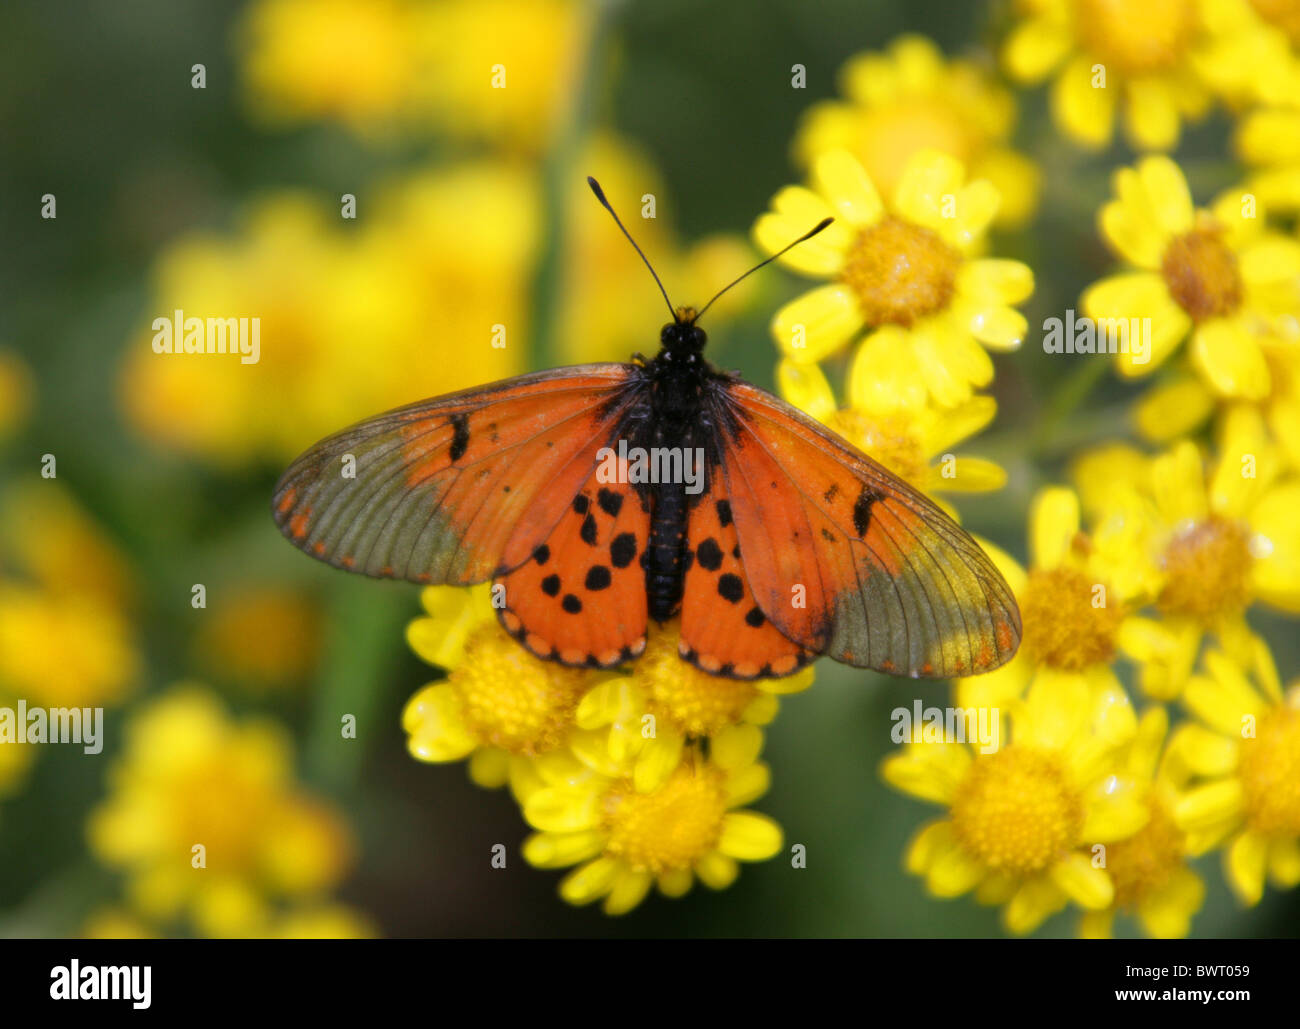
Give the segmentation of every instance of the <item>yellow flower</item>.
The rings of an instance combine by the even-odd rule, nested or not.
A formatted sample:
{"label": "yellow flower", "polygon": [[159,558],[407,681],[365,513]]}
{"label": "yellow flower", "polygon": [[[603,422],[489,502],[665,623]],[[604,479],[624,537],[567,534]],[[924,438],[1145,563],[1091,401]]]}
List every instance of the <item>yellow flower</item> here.
{"label": "yellow flower", "polygon": [[18,484],[7,490],[0,504],[0,696],[26,699],[32,706],[100,706],[118,703],[133,689],[141,665],[129,613],[133,589],[126,563],[111,543],[58,483],[43,480]]}
{"label": "yellow flower", "polygon": [[820,367],[783,359],[777,367],[778,390],[785,399],[821,421],[910,484],[926,492],[982,492],[1000,489],[1006,482],[1006,472],[992,460],[950,454],[950,448],[983,430],[994,418],[998,407],[994,398],[978,394],[946,411],[934,407],[907,348],[892,348],[887,334],[877,332],[858,349],[848,376],[848,406],[838,408],[831,388]]}
{"label": "yellow flower", "polygon": [[953,741],[910,742],[881,765],[882,776],[893,787],[948,809],[948,815],[925,826],[912,840],[905,859],[908,872],[925,878],[928,891],[937,897],[952,898],[973,891],[979,903],[1004,906],[1003,920],[1009,932],[1028,933],[1071,901],[1088,911],[1104,911],[1116,901],[1112,878],[1091,859],[1098,845],[1110,846],[1138,831],[1149,817],[1136,784],[1116,774],[1118,752],[1132,736],[1132,714],[1127,712],[1128,734],[1116,734],[1116,707],[1128,708],[1122,694],[1092,689],[1078,676],[1037,680],[1022,701],[1010,701],[1010,742],[989,754]]}
{"label": "yellow flower", "polygon": [[1294,0],[1200,0],[1199,11],[1203,28],[1204,45],[1191,57],[1199,77],[1226,103],[1238,110],[1260,103],[1284,102],[1295,96],[1295,89],[1300,86],[1300,70],[1294,59],[1292,43],[1300,44],[1300,17]]}
{"label": "yellow flower", "polygon": [[827,216],[837,221],[815,238],[791,250],[781,261],[803,274],[834,280],[785,305],[775,316],[771,330],[783,354],[799,363],[813,363],[835,352],[867,326],[885,347],[908,349],[921,381],[940,407],[955,407],[992,380],[993,362],[980,344],[1004,351],[1018,347],[1027,329],[1025,317],[1013,308],[1033,291],[1032,270],[1019,262],[971,257],[998,206],[998,192],[986,179],[967,183],[960,161],[932,150],[916,154],[908,163],[887,207],[857,160],[844,151],[830,151],[816,159],[813,175],[815,190],[791,185],[774,196],[773,209],[756,222],[753,233],[761,249],[774,253]]}
{"label": "yellow flower", "polygon": [[493,789],[509,782],[516,794],[529,757],[554,751],[568,744],[580,699],[604,673],[568,667],[533,656],[499,626],[491,602],[489,585],[471,588],[429,587],[421,595],[429,617],[417,619],[408,627],[408,642],[423,659],[451,671],[446,680],[425,686],[409,700],[401,718],[411,754],[421,761],[450,762],[469,758],[469,775],[480,785]]}
{"label": "yellow flower", "polygon": [[572,0],[439,0],[429,3],[406,0],[258,0],[247,9],[237,35],[245,91],[254,116],[273,125],[322,118],[337,119],[362,136],[428,130],[534,152],[547,145],[566,99],[572,95],[587,34],[587,10]]}
{"label": "yellow flower", "polygon": [[[1246,113],[1237,124],[1233,141],[1236,156],[1252,170],[1245,187],[1270,211],[1293,213],[1300,209],[1300,105],[1290,107],[1278,106],[1259,108]],[[1300,95],[1300,70],[1297,70],[1293,95]]]}
{"label": "yellow flower", "polygon": [[256,935],[279,939],[366,939],[378,937],[378,931],[369,918],[360,912],[341,904],[330,903],[289,910],[275,919],[265,931]]}
{"label": "yellow flower", "polygon": [[418,7],[404,0],[258,0],[246,9],[237,35],[243,58],[241,72],[253,111],[270,123],[291,122],[309,118],[335,118],[364,133],[389,125],[410,103],[418,72],[418,57],[411,37]]}
{"label": "yellow flower", "polygon": [[1149,344],[1115,353],[1116,369],[1128,378],[1148,375],[1169,358],[1184,339],[1190,339],[1191,359],[1198,372],[1220,396],[1259,401],[1270,389],[1269,369],[1261,347],[1282,330],[1283,319],[1300,310],[1300,243],[1265,228],[1262,213],[1239,189],[1224,193],[1209,210],[1195,209],[1181,169],[1169,158],[1153,156],[1115,173],[1116,198],[1100,209],[1100,229],[1113,250],[1136,269],[1099,281],[1085,291],[1081,302],[1084,313],[1096,323],[1129,325],[1131,319],[1150,319]]}
{"label": "yellow flower", "polygon": [[115,905],[97,908],[86,919],[82,926],[81,937],[88,939],[152,939],[158,936],[156,930],[130,910]]}
{"label": "yellow flower", "polygon": [[1259,600],[1291,612],[1300,611],[1300,533],[1294,515],[1300,496],[1300,480],[1275,478],[1279,464],[1256,411],[1236,407],[1225,420],[1216,462],[1208,471],[1197,448],[1187,440],[1152,460],[1121,447],[1084,456],[1074,471],[1085,505],[1092,511],[1114,506],[1125,512],[1130,529],[1122,556],[1129,571],[1151,583],[1147,592],[1161,618],[1134,618],[1123,630],[1120,646],[1141,665],[1140,682],[1147,695],[1168,700],[1180,694],[1198,654],[1204,632],[1214,632],[1221,644],[1236,654],[1249,635],[1243,616]]}
{"label": "yellow flower", "polygon": [[1086,912],[1080,919],[1080,937],[1101,939],[1111,936],[1115,915],[1125,913],[1135,916],[1146,935],[1156,938],[1181,938],[1187,936],[1192,918],[1200,908],[1206,891],[1202,880],[1187,864],[1186,838],[1172,816],[1179,798],[1176,781],[1165,760],[1165,743],[1168,730],[1168,715],[1162,707],[1153,707],[1144,714],[1119,771],[1120,777],[1137,783],[1149,816],[1144,826],[1131,836],[1107,846],[1104,852],[1105,865],[1115,889],[1114,901],[1108,909]]}
{"label": "yellow flower", "polygon": [[819,154],[838,148],[856,155],[881,193],[892,195],[907,162],[917,152],[930,149],[948,153],[970,168],[973,177],[991,180],[1003,199],[994,223],[1007,229],[1023,224],[1036,210],[1041,175],[1032,160],[1007,146],[1016,121],[1016,100],[986,68],[969,60],[946,58],[928,38],[907,34],[894,40],[884,52],[863,52],[851,58],[839,71],[840,88],[848,101],[827,101],[814,105],[804,115],[794,142],[795,157],[803,169],[810,168]]}
{"label": "yellow flower", "polygon": [[124,753],[111,769],[108,797],[90,816],[87,827],[91,849],[102,862],[126,873],[128,895],[135,910],[147,918],[161,922],[187,916],[204,936],[239,936],[258,931],[267,921],[272,903],[282,899],[311,901],[336,886],[351,862],[352,844],[349,830],[333,807],[301,790],[292,777],[292,748],[281,727],[263,719],[232,723],[213,694],[199,686],[187,685],[173,688],[133,716],[127,727]]}
{"label": "yellow flower", "polygon": [[[811,665],[790,678],[749,681],[732,680],[711,676],[682,661],[678,653],[679,632],[676,622],[662,628],[652,621],[646,649],[626,675],[609,678],[596,685],[583,698],[576,711],[576,723],[583,731],[570,744],[580,755],[588,747],[603,748],[614,763],[631,763],[631,778],[639,793],[659,789],[678,766],[683,752],[692,738],[715,736],[736,725],[763,726],[773,721],[779,709],[778,696],[810,688],[815,674]],[[602,759],[593,756],[592,762],[599,767]]]}
{"label": "yellow flower", "polygon": [[539,869],[580,865],[561,881],[560,897],[578,906],[602,899],[605,913],[618,916],[636,907],[655,884],[666,897],[680,897],[690,889],[696,876],[709,888],[724,889],[738,877],[738,862],[771,859],[782,847],[782,831],[771,818],[739,808],[766,793],[769,777],[767,766],[756,760],[762,746],[762,731],[755,726],[734,726],[711,737],[707,759],[696,746],[687,747],[661,783],[648,793],[637,789],[629,764],[612,760],[604,748],[586,747],[581,759],[562,750],[533,761],[533,781],[522,797],[525,818],[537,832],[524,841],[523,857]]}
{"label": "yellow flower", "polygon": [[1120,649],[1121,638],[1150,582],[1144,568],[1133,568],[1126,560],[1132,523],[1122,517],[1098,521],[1091,536],[1082,531],[1079,498],[1066,488],[1049,488],[1038,491],[1031,506],[1029,525],[1030,568],[1028,572],[1002,550],[986,542],[981,543],[1016,595],[1023,623],[1022,647],[1010,663],[988,674],[957,680],[957,704],[967,707],[1002,707],[1041,683],[1045,689],[1061,683],[1113,698],[1111,730],[1116,737],[1130,734],[1135,719],[1122,687],[1111,666]]}
{"label": "yellow flower", "polygon": [[1174,810],[1177,825],[1188,834],[1189,851],[1196,856],[1222,845],[1224,876],[1241,902],[1252,906],[1261,900],[1266,878],[1284,890],[1300,885],[1300,683],[1295,683],[1284,693],[1267,644],[1256,637],[1244,662],[1218,650],[1206,654],[1203,672],[1189,682],[1182,701],[1200,723],[1181,726],[1170,745],[1199,782],[1185,794]]}
{"label": "yellow flower", "polygon": [[1209,107],[1209,92],[1196,73],[1196,59],[1213,42],[1212,23],[1202,17],[1203,0],[1018,0],[1016,6],[1021,18],[1004,43],[1001,56],[1004,67],[1013,78],[1026,83],[1040,83],[1059,69],[1050,97],[1053,118],[1059,129],[1081,145],[1099,148],[1111,142],[1117,107],[1122,103],[1126,135],[1137,150],[1169,149],[1177,145],[1183,119],[1200,119]]}
{"label": "yellow flower", "polygon": [[[281,462],[299,453],[304,445],[362,417],[420,398],[505,377],[519,370],[527,338],[526,307],[538,229],[536,188],[523,170],[485,161],[413,176],[360,199],[370,207],[354,234],[329,225],[323,207],[306,197],[281,194],[254,207],[236,238],[195,234],[170,248],[157,264],[153,315],[171,322],[177,309],[187,318],[259,318],[258,361],[245,364],[241,354],[155,353],[151,317],[142,318],[141,332],[131,343],[122,377],[122,401],[129,420],[152,444],[235,466],[264,456]],[[492,346],[495,325],[504,326],[506,346]]]}

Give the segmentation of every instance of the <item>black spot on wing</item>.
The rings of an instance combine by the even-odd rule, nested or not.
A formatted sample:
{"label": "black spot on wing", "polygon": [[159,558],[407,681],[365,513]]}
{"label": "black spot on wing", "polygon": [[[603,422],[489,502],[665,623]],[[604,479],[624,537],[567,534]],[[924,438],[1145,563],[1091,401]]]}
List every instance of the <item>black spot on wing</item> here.
{"label": "black spot on wing", "polygon": [[450,458],[453,463],[463,457],[467,449],[470,437],[468,422],[468,416],[463,413],[450,416],[450,423],[453,428],[453,437],[449,453]]}
{"label": "black spot on wing", "polygon": [[701,567],[709,571],[718,571],[723,559],[723,554],[716,540],[711,537],[703,541],[697,549],[696,555]]}
{"label": "black spot on wing", "polygon": [[561,587],[561,581],[559,575],[553,574],[542,579],[541,586],[543,592],[552,597],[558,595]]}
{"label": "black spot on wing", "polygon": [[732,603],[737,603],[743,598],[745,590],[742,580],[737,576],[731,573],[721,575],[718,581],[717,590],[720,596]]}
{"label": "black spot on wing", "polygon": [[869,487],[864,485],[854,505],[853,512],[853,521],[855,531],[859,537],[864,536],[869,528],[871,516],[871,509],[874,503],[882,498],[880,494],[876,492]]}
{"label": "black spot on wing", "polygon": [[540,565],[545,565],[550,557],[550,552],[549,548],[545,543],[535,548],[533,555],[534,560]]}
{"label": "black spot on wing", "polygon": [[720,525],[724,528],[728,526],[732,523],[732,514],[730,504],[728,500],[723,499],[716,502],[715,506]]}
{"label": "black spot on wing", "polygon": [[597,500],[601,509],[611,517],[616,518],[620,512],[624,497],[605,488],[601,488],[598,493]]}
{"label": "black spot on wing", "polygon": [[755,606],[745,615],[745,622],[752,627],[759,628],[765,623],[766,619],[763,613],[759,608]]}
{"label": "black spot on wing", "polygon": [[585,517],[580,530],[580,537],[582,541],[590,546],[595,546],[597,537],[597,528],[594,516],[589,513]]}
{"label": "black spot on wing", "polygon": [[596,565],[589,568],[585,578],[585,587],[590,591],[598,591],[608,588],[612,580],[610,569],[603,565]]}
{"label": "black spot on wing", "polygon": [[634,533],[622,533],[611,542],[610,549],[611,563],[617,568],[626,568],[633,560],[637,554],[636,539]]}
{"label": "black spot on wing", "polygon": [[583,515],[587,514],[589,507],[589,499],[585,494],[579,493],[574,499],[572,503],[573,510],[579,515]]}
{"label": "black spot on wing", "polygon": [[577,614],[581,612],[583,608],[581,600],[576,596],[572,594],[566,594],[562,600],[562,608],[568,613],[573,614]]}

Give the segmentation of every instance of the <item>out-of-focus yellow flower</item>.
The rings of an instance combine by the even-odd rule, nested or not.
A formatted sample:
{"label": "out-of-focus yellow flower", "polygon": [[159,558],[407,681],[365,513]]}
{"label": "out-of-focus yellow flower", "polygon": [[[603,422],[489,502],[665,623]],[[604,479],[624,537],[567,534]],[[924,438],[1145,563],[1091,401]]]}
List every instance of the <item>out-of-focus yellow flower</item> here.
{"label": "out-of-focus yellow flower", "polygon": [[118,906],[103,906],[93,911],[82,925],[81,936],[87,939],[157,939],[158,933],[134,912]]}
{"label": "out-of-focus yellow flower", "polygon": [[769,771],[757,758],[762,746],[762,731],[755,726],[734,726],[711,737],[707,759],[696,746],[687,747],[659,786],[648,792],[637,790],[629,764],[612,760],[604,747],[586,748],[580,758],[564,750],[540,757],[532,763],[533,779],[521,796],[525,818],[538,832],[524,841],[523,857],[538,868],[558,868],[581,865],[560,882],[560,897],[579,906],[602,899],[606,914],[620,915],[636,907],[654,885],[667,897],[680,897],[690,889],[696,876],[709,888],[726,889],[738,875],[738,862],[771,859],[782,848],[782,831],[770,817],[739,809],[767,792]]}
{"label": "out-of-focus yellow flower", "polygon": [[586,38],[588,13],[582,4],[569,0],[258,0],[249,7],[239,32],[243,80],[252,111],[272,124],[322,118],[338,119],[362,135],[431,130],[531,151],[543,148],[574,91]]}
{"label": "out-of-focus yellow flower", "polygon": [[782,359],[777,370],[778,389],[786,400],[823,422],[907,482],[926,492],[982,492],[1000,489],[1007,479],[1003,468],[991,460],[951,454],[950,448],[983,430],[995,418],[997,407],[994,398],[978,394],[947,410],[935,408],[905,349],[892,349],[887,335],[876,333],[858,348],[848,378],[848,406],[838,407],[831,387],[820,367]]}
{"label": "out-of-focus yellow flower", "polygon": [[[583,698],[576,711],[576,725],[587,732],[576,734],[570,745],[577,754],[592,746],[606,750],[610,762],[631,764],[631,781],[638,792],[645,793],[661,788],[677,767],[690,738],[713,737],[738,725],[763,726],[775,719],[779,705],[778,696],[803,691],[811,686],[815,675],[811,665],[790,678],[744,681],[713,677],[682,661],[678,654],[679,632],[676,622],[661,628],[652,623],[647,647],[626,675],[608,678],[594,686]],[[590,762],[599,768],[606,759],[596,756]]]}
{"label": "out-of-focus yellow flower", "polygon": [[1250,635],[1243,616],[1259,600],[1290,612],[1300,611],[1300,531],[1293,513],[1300,502],[1300,482],[1294,478],[1277,479],[1278,460],[1256,411],[1237,407],[1225,421],[1215,464],[1208,471],[1196,446],[1186,440],[1150,461],[1122,447],[1084,456],[1074,471],[1086,507],[1097,512],[1118,505],[1133,526],[1125,552],[1132,574],[1150,578],[1158,618],[1134,618],[1120,638],[1124,651],[1141,665],[1140,680],[1145,693],[1156,699],[1170,699],[1179,695],[1196,660],[1204,632],[1213,632],[1225,648],[1236,655]]}
{"label": "out-of-focus yellow flower", "polygon": [[1091,535],[1083,533],[1079,498],[1072,490],[1057,487],[1040,490],[1032,502],[1029,524],[1030,567],[1027,571],[1001,549],[982,541],[982,545],[1016,595],[1023,623],[1022,647],[1012,661],[988,674],[957,680],[956,699],[961,707],[1005,707],[1033,685],[1066,683],[1112,699],[1110,730],[1115,737],[1131,735],[1135,719],[1122,686],[1110,665],[1119,654],[1123,634],[1152,583],[1145,565],[1134,567],[1127,559],[1135,524],[1117,510],[1113,519],[1097,521]]}
{"label": "out-of-focus yellow flower", "polygon": [[468,590],[455,587],[428,587],[421,596],[429,615],[411,622],[407,635],[409,644],[423,659],[450,671],[446,680],[426,686],[411,697],[401,717],[411,754],[421,761],[450,762],[469,758],[469,774],[477,784],[493,789],[509,782],[518,796],[520,776],[526,773],[527,758],[557,750],[569,742],[579,701],[603,673],[569,667],[535,657],[499,626],[491,601],[490,587],[485,584]]}
{"label": "out-of-focus yellow flower", "polygon": [[925,878],[928,890],[936,897],[951,898],[973,891],[979,903],[1003,906],[1003,923],[1013,933],[1028,933],[1071,901],[1088,911],[1104,911],[1116,901],[1112,877],[1092,862],[1093,847],[1113,845],[1141,829],[1149,815],[1136,784],[1115,774],[1121,750],[1132,736],[1133,717],[1127,713],[1128,734],[1116,734],[1116,703],[1127,709],[1127,700],[1109,691],[1094,690],[1078,676],[1037,680],[1023,700],[1010,702],[1010,741],[989,754],[953,741],[925,742],[915,739],[881,765],[881,773],[887,783],[915,797],[949,808],[946,816],[925,826],[911,842],[905,859],[908,872]]}
{"label": "out-of-focus yellow flower", "polygon": [[214,695],[199,686],[177,686],[136,714],[127,726],[125,752],[111,771],[109,795],[87,822],[90,847],[102,862],[125,872],[131,905],[150,921],[168,921],[187,916],[204,936],[239,936],[258,932],[270,920],[272,904],[282,899],[313,903],[335,887],[352,861],[351,834],[335,808],[303,791],[293,780],[291,746],[280,726],[265,720],[231,721]]}
{"label": "out-of-focus yellow flower", "polygon": [[195,646],[200,662],[246,687],[257,690],[266,690],[302,682],[315,665],[320,641],[320,618],[318,609],[301,593],[283,587],[259,585],[245,585],[217,592],[196,635]]}
{"label": "out-of-focus yellow flower", "polygon": [[[1250,111],[1238,122],[1234,135],[1234,149],[1240,160],[1252,169],[1246,187],[1267,210],[1293,213],[1300,209],[1300,101],[1293,107],[1266,107]],[[1295,96],[1300,97],[1300,71],[1296,72]]]}
{"label": "out-of-focus yellow flower", "polygon": [[5,348],[0,348],[0,442],[13,435],[25,423],[33,402],[34,386],[30,370],[17,353]]}
{"label": "out-of-focus yellow flower", "polygon": [[908,378],[922,384],[940,407],[955,407],[991,381],[994,366],[983,346],[1003,350],[1018,348],[1028,328],[1024,316],[1013,307],[1033,292],[1033,272],[1020,262],[971,257],[998,206],[998,192],[986,179],[966,183],[964,167],[955,158],[935,151],[918,152],[909,162],[887,206],[857,160],[845,151],[830,151],[816,159],[813,176],[814,189],[788,186],[773,198],[773,210],[755,223],[754,235],[761,248],[773,254],[828,216],[837,220],[816,237],[792,249],[780,260],[802,274],[834,280],[785,305],[775,316],[771,329],[782,354],[799,363],[814,363],[837,351],[867,327],[881,349],[907,351]]}
{"label": "out-of-focus yellow flower", "polygon": [[335,118],[364,133],[388,127],[409,107],[418,76],[418,56],[412,38],[418,6],[405,0],[258,0],[247,8],[238,35],[243,56],[242,75],[253,113],[272,123],[291,122],[309,118]]}
{"label": "out-of-focus yellow flower", "polygon": [[379,936],[377,928],[368,917],[361,912],[341,904],[331,903],[290,910],[274,920],[266,931],[257,935],[279,939],[369,939]]}
{"label": "out-of-focus yellow flower", "polygon": [[1005,229],[1022,225],[1037,208],[1040,175],[1034,162],[1008,145],[1016,120],[1016,100],[985,67],[963,59],[948,60],[928,38],[908,34],[894,40],[884,52],[865,52],[852,57],[840,70],[838,83],[847,101],[826,101],[812,106],[804,116],[795,139],[794,153],[802,168],[810,168],[819,154],[836,149],[848,150],[860,160],[873,183],[885,195],[893,195],[908,159],[921,150],[937,150],[950,154],[969,168],[973,177],[991,180],[1003,199],[994,222]]}
{"label": "out-of-focus yellow flower", "polygon": [[305,444],[362,417],[413,400],[507,376],[521,369],[527,334],[527,295],[538,229],[536,191],[525,172],[486,161],[411,177],[358,202],[371,207],[354,238],[329,225],[323,208],[298,195],[280,195],[257,206],[236,238],[195,235],[169,249],[156,268],[155,315],[169,320],[178,309],[188,318],[259,317],[261,351],[257,362],[244,364],[240,355],[155,353],[152,328],[132,341],[122,380],[123,404],[134,427],[155,445],[234,465],[264,456],[280,462],[298,453]]}
{"label": "out-of-focus yellow flower", "polygon": [[1146,935],[1156,938],[1182,938],[1188,935],[1191,919],[1200,908],[1206,891],[1202,880],[1187,864],[1186,838],[1175,822],[1173,813],[1179,798],[1177,784],[1164,759],[1169,717],[1163,707],[1153,707],[1145,713],[1118,771],[1120,778],[1137,784],[1148,813],[1148,820],[1135,834],[1105,847],[1105,865],[1114,886],[1114,901],[1108,909],[1086,912],[1080,919],[1080,936],[1087,938],[1110,938],[1116,914],[1130,914],[1136,918]]}
{"label": "out-of-focus yellow flower", "polygon": [[1300,67],[1296,63],[1292,43],[1300,44],[1300,20],[1293,0],[1198,0],[1203,42],[1191,57],[1199,77],[1228,105],[1239,110],[1260,103],[1269,104],[1289,100],[1300,86]]}
{"label": "out-of-focus yellow flower", "polygon": [[[562,287],[555,343],[565,363],[581,363],[600,360],[626,361],[633,351],[652,353],[659,347],[658,327],[670,319],[660,294],[641,259],[593,196],[580,174],[566,185],[567,241],[562,264]],[[689,247],[681,246],[673,226],[672,210],[660,176],[649,157],[629,143],[610,133],[598,133],[587,142],[574,166],[592,171],[616,210],[657,271],[674,303],[700,307],[716,292],[756,264],[751,248],[741,239],[727,235],[708,236]],[[707,319],[711,326],[742,309],[754,294],[753,278],[732,289],[710,309]]]}
{"label": "out-of-focus yellow flower", "polygon": [[1180,167],[1167,157],[1152,156],[1115,174],[1116,198],[1100,209],[1100,229],[1113,250],[1137,269],[1099,281],[1085,291],[1081,302],[1084,312],[1099,325],[1131,325],[1149,319],[1151,345],[1135,348],[1131,337],[1128,353],[1115,353],[1116,368],[1126,377],[1145,377],[1167,360],[1184,339],[1190,339],[1190,355],[1198,372],[1219,396],[1260,401],[1270,390],[1270,375],[1263,347],[1276,341],[1288,316],[1293,323],[1300,308],[1300,243],[1266,228],[1261,210],[1240,190],[1226,191],[1209,210],[1195,208]]}
{"label": "out-of-focus yellow flower", "polygon": [[[1100,148],[1112,140],[1117,107],[1123,104],[1124,132],[1137,150],[1169,149],[1177,145],[1183,120],[1198,120],[1208,109],[1211,94],[1196,72],[1197,60],[1214,41],[1214,22],[1203,17],[1206,0],[1017,0],[1020,20],[1002,46],[1002,62],[1010,75],[1022,83],[1038,83],[1057,72],[1051,92],[1052,119],[1063,132],[1081,145]],[[1221,56],[1238,60],[1242,57],[1224,49]]]}
{"label": "out-of-focus yellow flower", "polygon": [[129,616],[132,586],[125,562],[108,540],[59,484],[50,480],[35,480],[10,487],[0,501],[0,618],[0,696],[24,699],[33,706],[98,706],[117,703],[129,692],[139,671],[139,660]]}
{"label": "out-of-focus yellow flower", "polygon": [[1206,654],[1203,673],[1190,680],[1182,701],[1200,722],[1178,728],[1170,748],[1200,780],[1179,800],[1174,812],[1178,826],[1188,834],[1189,851],[1196,856],[1222,845],[1224,876],[1237,897],[1248,906],[1260,902],[1267,877],[1279,888],[1290,889],[1300,883],[1300,682],[1293,683],[1284,694],[1271,654],[1263,640],[1255,638],[1244,663],[1218,650]]}

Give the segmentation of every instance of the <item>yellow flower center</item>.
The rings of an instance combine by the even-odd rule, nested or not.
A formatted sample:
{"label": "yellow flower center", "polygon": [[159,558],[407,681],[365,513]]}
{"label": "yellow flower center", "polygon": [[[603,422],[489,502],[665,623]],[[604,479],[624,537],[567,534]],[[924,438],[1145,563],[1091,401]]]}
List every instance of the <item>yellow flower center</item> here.
{"label": "yellow flower center", "polygon": [[534,755],[554,749],[566,740],[579,700],[589,684],[587,672],[533,657],[493,622],[480,627],[467,639],[464,660],[447,679],[459,700],[465,725],[479,741],[517,754]]}
{"label": "yellow flower center", "polygon": [[1132,908],[1167,885],[1174,873],[1184,862],[1184,836],[1175,823],[1172,815],[1160,800],[1153,796],[1148,799],[1149,820],[1136,834],[1107,846],[1106,866],[1115,888],[1114,902],[1117,907]]}
{"label": "yellow flower center", "polygon": [[934,230],[892,217],[887,218],[861,231],[850,248],[842,272],[842,279],[854,292],[865,321],[870,325],[893,324],[909,326],[918,320],[945,308],[953,296],[956,276],[962,259]]}
{"label": "yellow flower center", "polygon": [[1020,605],[1022,616],[1024,645],[1037,662],[1054,668],[1077,671],[1110,661],[1115,651],[1118,633],[1124,614],[1120,603],[1102,583],[1097,583],[1078,570],[1068,567],[1031,571]]}
{"label": "yellow flower center", "polygon": [[610,789],[603,800],[602,825],[609,835],[605,853],[623,860],[635,871],[647,871],[656,875],[667,871],[687,868],[714,848],[719,840],[727,805],[723,774],[718,769],[686,759],[660,788],[650,793],[638,793],[629,780]]}
{"label": "yellow flower center", "polygon": [[1083,802],[1077,791],[1070,785],[1060,763],[1053,755],[1027,748],[1011,746],[985,757],[976,757],[957,789],[951,808],[953,826],[960,846],[990,869],[1022,875],[1043,871],[1077,842],[1084,822]]}
{"label": "yellow flower center", "polygon": [[854,410],[841,410],[834,413],[828,421],[829,426],[893,472],[912,485],[923,488],[928,478],[929,466],[923,446],[906,419],[885,417],[873,418]]}
{"label": "yellow flower center", "polygon": [[1159,71],[1177,64],[1184,54],[1196,30],[1196,11],[1191,0],[1080,0],[1077,6],[1076,26],[1079,38],[1085,49],[1126,75],[1141,75]]}
{"label": "yellow flower center", "polygon": [[1236,255],[1223,241],[1219,230],[1200,228],[1171,240],[1162,258],[1162,274],[1172,297],[1196,321],[1232,314],[1242,304],[1243,286]]}
{"label": "yellow flower center", "polygon": [[1300,834],[1300,709],[1277,706],[1258,718],[1255,739],[1243,739],[1239,773],[1244,792],[1247,823],[1252,830],[1267,837],[1293,838]]}
{"label": "yellow flower center", "polygon": [[1165,550],[1162,563],[1167,577],[1158,599],[1159,607],[1167,613],[1188,616],[1206,625],[1212,625],[1222,616],[1242,611],[1250,599],[1249,574],[1251,559],[1248,535],[1243,526],[1215,516],[1193,524],[1173,537]]}
{"label": "yellow flower center", "polygon": [[645,692],[649,713],[683,735],[692,736],[710,735],[739,722],[745,709],[758,695],[758,689],[750,682],[710,676],[682,660],[678,653],[678,632],[673,628],[659,630],[653,626],[646,649],[633,668],[633,679]]}
{"label": "yellow flower center", "polygon": [[1293,43],[1300,45],[1300,3],[1295,0],[1250,0],[1251,5],[1262,18],[1274,25],[1290,38]]}

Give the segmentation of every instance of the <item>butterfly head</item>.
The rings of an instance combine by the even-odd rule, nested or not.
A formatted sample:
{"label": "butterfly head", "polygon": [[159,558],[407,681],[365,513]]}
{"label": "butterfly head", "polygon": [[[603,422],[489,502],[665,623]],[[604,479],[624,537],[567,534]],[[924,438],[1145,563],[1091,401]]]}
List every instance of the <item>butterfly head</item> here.
{"label": "butterfly head", "polygon": [[700,354],[707,341],[707,334],[695,323],[699,313],[692,307],[679,307],[674,310],[674,321],[663,326],[660,339],[661,345],[667,352]]}

